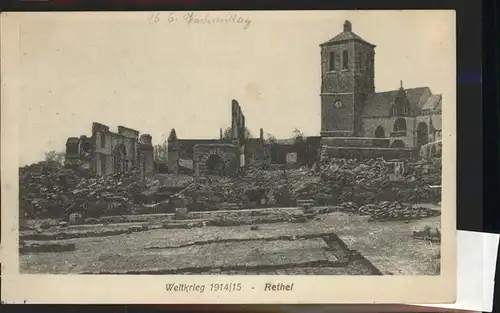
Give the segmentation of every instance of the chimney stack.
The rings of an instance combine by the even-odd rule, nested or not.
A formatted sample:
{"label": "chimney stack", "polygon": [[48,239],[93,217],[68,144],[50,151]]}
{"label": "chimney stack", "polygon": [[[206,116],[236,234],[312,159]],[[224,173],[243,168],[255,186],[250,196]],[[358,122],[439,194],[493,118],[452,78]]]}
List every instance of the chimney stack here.
{"label": "chimney stack", "polygon": [[352,32],[352,25],[350,21],[346,20],[343,27],[344,27],[344,32]]}

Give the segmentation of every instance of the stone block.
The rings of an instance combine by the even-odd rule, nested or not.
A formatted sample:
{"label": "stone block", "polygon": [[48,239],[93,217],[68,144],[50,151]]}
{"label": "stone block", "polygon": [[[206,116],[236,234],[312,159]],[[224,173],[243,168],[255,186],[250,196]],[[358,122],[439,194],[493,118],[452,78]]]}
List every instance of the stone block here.
{"label": "stone block", "polygon": [[188,209],[184,207],[180,207],[182,208],[176,208],[175,211],[175,218],[178,219],[186,219],[188,217],[188,213],[189,213]]}

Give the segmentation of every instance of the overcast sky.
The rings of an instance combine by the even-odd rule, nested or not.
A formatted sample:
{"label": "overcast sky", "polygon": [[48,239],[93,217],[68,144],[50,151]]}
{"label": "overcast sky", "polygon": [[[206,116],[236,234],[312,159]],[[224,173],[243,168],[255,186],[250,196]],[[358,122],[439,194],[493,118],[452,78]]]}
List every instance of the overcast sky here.
{"label": "overcast sky", "polygon": [[[443,105],[455,105],[455,33],[454,14],[450,11],[362,11],[308,12],[209,12],[211,18],[220,18],[219,23],[189,23],[186,13],[178,12],[171,16],[165,11],[157,18],[143,12],[129,13],[63,15],[59,14],[25,16],[21,26],[21,95],[20,114],[24,121],[20,128],[20,165],[36,162],[50,149],[64,151],[67,136],[90,135],[92,121],[104,123],[115,129],[120,124],[152,135],[154,144],[165,140],[171,128],[175,128],[179,138],[218,138],[220,129],[230,126],[231,99],[237,99],[242,107],[248,128],[257,137],[260,129],[277,137],[290,137],[295,127],[308,135],[318,135],[320,130],[320,44],[341,32],[346,18],[352,22],[354,32],[376,46],[375,81],[377,91],[397,89],[402,79],[405,88],[429,86],[433,92],[443,94]],[[224,24],[221,20],[232,15],[232,19]],[[204,17],[206,13],[196,12],[195,17]]]}

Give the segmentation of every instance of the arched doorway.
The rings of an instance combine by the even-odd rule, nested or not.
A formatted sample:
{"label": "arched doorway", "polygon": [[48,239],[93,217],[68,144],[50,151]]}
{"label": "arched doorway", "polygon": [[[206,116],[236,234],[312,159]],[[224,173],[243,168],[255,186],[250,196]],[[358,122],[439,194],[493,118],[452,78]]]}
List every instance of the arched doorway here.
{"label": "arched doorway", "polygon": [[206,163],[206,168],[209,173],[214,174],[220,174],[223,172],[224,168],[225,165],[223,160],[222,157],[217,154],[213,154],[208,157]]}
{"label": "arched doorway", "polygon": [[427,124],[424,122],[420,122],[417,127],[417,146],[420,147],[428,143],[429,137],[428,135],[429,133]]}
{"label": "arched doorway", "polygon": [[385,138],[385,132],[383,127],[382,126],[378,126],[375,131],[375,138]]}
{"label": "arched doorway", "polygon": [[391,145],[390,147],[393,148],[405,148],[405,145],[403,141],[401,140],[394,140]]}
{"label": "arched doorway", "polygon": [[405,131],[407,130],[406,121],[404,118],[397,118],[395,121],[393,128],[393,131],[396,132],[400,132]]}

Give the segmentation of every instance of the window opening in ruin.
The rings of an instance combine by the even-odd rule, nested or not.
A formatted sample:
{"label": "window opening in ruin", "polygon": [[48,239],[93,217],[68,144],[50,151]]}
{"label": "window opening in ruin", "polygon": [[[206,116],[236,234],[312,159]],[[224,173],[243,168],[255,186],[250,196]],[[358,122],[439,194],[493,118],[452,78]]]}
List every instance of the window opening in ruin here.
{"label": "window opening in ruin", "polygon": [[119,144],[121,145],[117,146],[114,152],[114,156],[115,170],[116,173],[122,173],[127,171],[128,169],[128,161],[126,158],[126,152],[125,147],[123,144]]}
{"label": "window opening in ruin", "polygon": [[100,155],[101,171],[101,175],[106,175],[107,173],[106,161],[106,157],[104,155]]}
{"label": "window opening in ruin", "polygon": [[206,162],[206,168],[209,173],[214,174],[222,174],[222,173],[224,169],[224,162],[221,156],[217,155],[218,154],[214,154],[209,157],[208,158]]}
{"label": "window opening in ruin", "polygon": [[69,155],[75,155],[79,154],[79,146],[75,144],[68,144],[68,147],[66,153]]}
{"label": "window opening in ruin", "polygon": [[84,153],[86,153],[90,152],[91,148],[91,147],[90,143],[86,142],[83,142],[81,146],[83,154]]}

